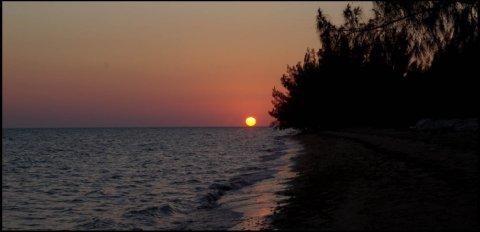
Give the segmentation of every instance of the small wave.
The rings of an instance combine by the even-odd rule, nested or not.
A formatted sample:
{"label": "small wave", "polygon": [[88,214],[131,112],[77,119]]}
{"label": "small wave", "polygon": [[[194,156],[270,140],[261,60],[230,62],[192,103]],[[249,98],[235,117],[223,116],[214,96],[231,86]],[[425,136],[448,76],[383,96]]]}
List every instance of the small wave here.
{"label": "small wave", "polygon": [[126,218],[136,218],[143,219],[146,217],[162,217],[169,216],[175,213],[175,211],[170,205],[166,204],[164,205],[159,207],[155,206],[139,210],[133,210],[126,212],[123,216]]}
{"label": "small wave", "polygon": [[261,168],[257,166],[249,166],[245,167],[241,167],[236,169],[234,169],[235,173],[247,173],[253,171],[258,171],[262,169],[263,168]]}
{"label": "small wave", "polygon": [[102,230],[106,229],[113,228],[116,223],[112,220],[110,219],[106,219],[92,218],[90,221],[77,226],[76,230]]}
{"label": "small wave", "polygon": [[73,204],[81,203],[85,202],[85,200],[80,198],[77,198],[70,200],[64,202],[75,203]]}
{"label": "small wave", "polygon": [[269,161],[274,160],[282,156],[280,155],[282,154],[276,153],[273,154],[265,155],[259,157],[261,161],[266,162],[264,161]]}
{"label": "small wave", "polygon": [[114,174],[116,175],[113,175],[109,178],[114,179],[121,179],[122,177],[122,175]]}
{"label": "small wave", "polygon": [[208,188],[212,190],[204,196],[202,200],[202,204],[197,208],[213,208],[217,206],[217,202],[227,191],[238,190],[244,187],[248,186],[265,179],[272,177],[274,172],[270,170],[265,170],[261,172],[249,173],[240,175],[233,178],[226,182],[213,183]]}
{"label": "small wave", "polygon": [[274,147],[264,148],[258,149],[258,151],[263,152],[267,152],[271,153],[273,152],[277,153],[278,152],[282,152],[284,151],[286,147],[285,148],[285,143],[283,142],[279,143],[276,143],[276,146]]}
{"label": "small wave", "polygon": [[196,183],[200,183],[200,180],[196,179],[192,179],[185,181],[190,184]]}
{"label": "small wave", "polygon": [[101,195],[102,192],[99,190],[94,190],[90,191],[84,194],[84,196],[88,197],[94,195],[96,196]]}
{"label": "small wave", "polygon": [[263,149],[258,149],[258,151],[263,152],[278,152],[283,150],[283,148],[265,148]]}
{"label": "small wave", "polygon": [[191,184],[200,183],[201,181],[197,179],[189,179],[187,180],[176,180],[169,183],[172,185],[187,184]]}

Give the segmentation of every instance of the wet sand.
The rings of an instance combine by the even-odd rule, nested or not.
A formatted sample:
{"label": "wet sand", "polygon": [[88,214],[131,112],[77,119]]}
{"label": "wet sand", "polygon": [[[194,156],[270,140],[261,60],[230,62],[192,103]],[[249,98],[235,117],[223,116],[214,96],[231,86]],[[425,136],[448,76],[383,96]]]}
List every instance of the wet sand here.
{"label": "wet sand", "polygon": [[283,206],[278,207],[272,219],[272,229],[294,230],[292,229],[310,230],[479,230],[479,162],[478,132],[424,132],[405,130],[352,129],[348,130],[325,132],[314,135],[298,135],[294,137],[304,146],[304,151],[295,158],[295,170],[299,173],[290,183],[288,190],[283,192],[288,198]]}

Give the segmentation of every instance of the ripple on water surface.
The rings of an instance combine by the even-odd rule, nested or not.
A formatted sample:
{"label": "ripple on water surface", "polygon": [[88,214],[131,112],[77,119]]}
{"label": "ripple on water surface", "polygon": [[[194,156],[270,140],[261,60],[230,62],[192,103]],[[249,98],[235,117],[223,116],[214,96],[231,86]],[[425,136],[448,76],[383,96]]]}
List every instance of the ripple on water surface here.
{"label": "ripple on water surface", "polygon": [[295,146],[284,135],[288,133],[265,128],[146,128],[73,129],[5,129],[2,140],[4,147],[2,169],[2,199],[3,229],[177,229],[185,228],[192,229],[208,228],[212,229],[249,228],[243,221],[267,215],[269,211],[250,203],[252,199],[270,204],[278,200],[277,190],[288,176],[279,174],[288,170],[288,155]]}

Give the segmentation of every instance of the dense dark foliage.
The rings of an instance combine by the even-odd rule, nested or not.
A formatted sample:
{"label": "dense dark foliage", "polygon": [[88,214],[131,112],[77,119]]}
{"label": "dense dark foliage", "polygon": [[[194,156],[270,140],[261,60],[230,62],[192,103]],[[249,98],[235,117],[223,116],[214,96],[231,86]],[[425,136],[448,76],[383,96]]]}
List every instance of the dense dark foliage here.
{"label": "dense dark foliage", "polygon": [[308,49],[303,62],[288,68],[287,73],[280,79],[287,92],[273,88],[273,109],[269,112],[276,120],[275,125],[280,128],[294,128],[304,130],[314,130],[356,126],[407,126],[424,117],[478,117],[478,93],[476,81],[478,74],[479,35],[480,27],[478,14],[480,5],[477,1],[464,1],[460,2],[440,1],[430,2],[391,1],[374,3],[374,17],[363,23],[361,9],[348,6],[344,11],[344,24],[338,27],[330,23],[319,8],[317,18],[317,27],[322,47],[318,52]]}

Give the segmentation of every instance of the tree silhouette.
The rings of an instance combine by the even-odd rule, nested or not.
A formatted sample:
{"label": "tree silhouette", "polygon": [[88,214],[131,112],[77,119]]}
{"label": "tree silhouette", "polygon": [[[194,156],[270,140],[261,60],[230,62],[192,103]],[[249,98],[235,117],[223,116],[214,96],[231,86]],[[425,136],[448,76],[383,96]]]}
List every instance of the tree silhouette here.
{"label": "tree silhouette", "polygon": [[406,126],[423,117],[478,117],[475,83],[477,70],[475,63],[479,50],[479,3],[475,1],[453,2],[418,2],[391,1],[387,2],[376,2],[373,9],[374,17],[363,23],[361,9],[347,6],[343,12],[344,24],[338,27],[330,23],[319,8],[316,20],[321,46],[318,52],[308,48],[303,62],[287,69],[287,73],[281,77],[281,82],[286,92],[273,88],[273,109],[269,112],[276,120],[275,125],[279,128],[294,128],[306,131],[364,125],[373,126]]}

